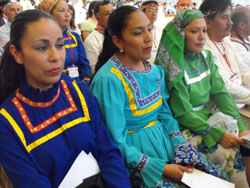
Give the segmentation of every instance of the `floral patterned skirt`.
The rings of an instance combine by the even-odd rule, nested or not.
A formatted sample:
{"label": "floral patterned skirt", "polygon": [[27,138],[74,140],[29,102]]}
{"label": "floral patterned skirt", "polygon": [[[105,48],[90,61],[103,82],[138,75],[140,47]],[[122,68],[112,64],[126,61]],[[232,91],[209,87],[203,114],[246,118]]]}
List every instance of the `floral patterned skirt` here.
{"label": "floral patterned skirt", "polygon": [[[209,174],[213,175],[219,178],[223,179],[227,181],[229,180],[229,178],[226,172],[222,170],[222,168],[218,165],[210,161],[205,155],[200,152],[198,152],[196,148],[192,144],[188,143],[182,143],[177,146],[174,150],[173,162],[172,160],[171,163],[175,164],[190,165]],[[174,182],[167,178],[163,176],[161,178],[152,188],[188,188],[188,186],[187,186],[181,182]],[[143,183],[139,172],[135,172],[135,174],[133,174],[134,181],[131,182],[133,188],[144,188],[148,187]],[[136,182],[137,179],[139,183],[136,185],[132,182]]]}
{"label": "floral patterned skirt", "polygon": [[183,138],[184,137],[187,141],[187,142],[191,143],[197,147],[199,152],[203,153],[205,156],[213,162],[221,166],[221,167],[228,175],[230,179],[230,182],[234,183],[236,188],[249,188],[246,177],[245,170],[245,165],[241,154],[238,147],[229,148],[225,148],[219,144],[217,144],[210,148],[207,148],[207,147],[203,141],[201,136],[193,133],[187,129],[182,131]]}

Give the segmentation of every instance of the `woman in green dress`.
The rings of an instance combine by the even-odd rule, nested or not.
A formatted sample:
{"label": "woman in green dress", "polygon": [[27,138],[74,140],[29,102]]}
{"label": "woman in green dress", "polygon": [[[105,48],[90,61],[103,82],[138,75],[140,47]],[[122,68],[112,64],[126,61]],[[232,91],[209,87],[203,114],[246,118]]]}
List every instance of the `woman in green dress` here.
{"label": "woman in green dress", "polygon": [[238,146],[245,142],[239,137],[249,133],[246,125],[242,120],[230,94],[226,89],[223,81],[219,74],[212,55],[209,51],[203,49],[206,41],[207,31],[206,23],[203,14],[198,10],[186,10],[177,14],[173,21],[168,24],[164,30],[162,36],[161,41],[156,58],[156,64],[160,65],[164,68],[166,76],[166,81],[170,95],[169,103],[175,117],[179,123],[184,137],[189,142],[197,146],[199,151],[203,153],[214,162],[218,164],[229,174],[231,181],[235,183],[236,187],[248,187],[245,174],[245,167]]}

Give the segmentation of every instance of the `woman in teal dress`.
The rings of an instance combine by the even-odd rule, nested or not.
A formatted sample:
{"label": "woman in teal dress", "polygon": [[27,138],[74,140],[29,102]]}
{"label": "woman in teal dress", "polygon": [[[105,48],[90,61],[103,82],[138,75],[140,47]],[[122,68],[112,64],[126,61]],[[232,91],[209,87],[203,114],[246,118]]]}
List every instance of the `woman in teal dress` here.
{"label": "woman in teal dress", "polygon": [[[151,26],[149,21],[145,15],[140,10],[130,6],[122,6],[114,11],[109,18],[104,40],[103,49],[96,66],[96,74],[91,84],[91,90],[96,97],[108,129],[114,141],[119,147],[121,151],[132,181],[132,186],[138,183],[143,187],[183,187],[184,185],[180,182],[183,172],[191,172],[191,169],[177,164],[173,164],[181,161],[176,151],[188,148],[195,153],[194,148],[190,145],[186,145],[185,141],[180,133],[177,122],[173,117],[167,103],[169,96],[165,85],[164,70],[160,67],[151,64],[144,59],[150,59],[152,44]],[[196,152],[197,160],[191,160],[195,158],[190,157],[190,165],[195,166],[195,162],[201,162],[204,166],[209,167],[224,177],[223,171],[218,172],[212,164],[205,159],[200,159],[200,155]]]}
{"label": "woman in teal dress", "polygon": [[[160,65],[164,68],[166,75],[166,81],[170,94],[169,103],[175,117],[178,121],[183,135],[187,141],[197,146],[199,151],[203,153],[214,162],[220,165],[228,173],[231,181],[235,183],[236,187],[248,187],[246,180],[244,164],[240,153],[238,147],[244,141],[238,137],[248,133],[246,124],[242,120],[230,94],[226,89],[223,81],[219,74],[210,51],[202,50],[206,41],[207,31],[206,23],[203,14],[198,10],[185,10],[177,15],[172,22],[169,23],[164,30],[155,63]],[[213,103],[209,102],[211,98]]]}

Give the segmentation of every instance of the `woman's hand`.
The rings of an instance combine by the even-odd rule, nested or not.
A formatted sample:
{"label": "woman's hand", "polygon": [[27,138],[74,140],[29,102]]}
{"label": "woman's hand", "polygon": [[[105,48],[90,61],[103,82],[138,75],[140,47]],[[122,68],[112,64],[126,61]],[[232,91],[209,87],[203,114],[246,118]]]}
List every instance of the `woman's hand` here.
{"label": "woman's hand", "polygon": [[190,173],[194,170],[191,168],[186,167],[176,164],[169,164],[164,166],[164,170],[163,175],[171,180],[175,182],[180,182],[184,172]]}
{"label": "woman's hand", "polygon": [[250,134],[250,130],[246,130],[239,132],[239,137],[240,137]]}
{"label": "woman's hand", "polygon": [[226,148],[230,148],[234,146],[238,146],[239,144],[243,144],[246,142],[242,141],[244,140],[240,138],[231,133],[227,132],[225,132],[222,137],[219,143],[224,147]]}

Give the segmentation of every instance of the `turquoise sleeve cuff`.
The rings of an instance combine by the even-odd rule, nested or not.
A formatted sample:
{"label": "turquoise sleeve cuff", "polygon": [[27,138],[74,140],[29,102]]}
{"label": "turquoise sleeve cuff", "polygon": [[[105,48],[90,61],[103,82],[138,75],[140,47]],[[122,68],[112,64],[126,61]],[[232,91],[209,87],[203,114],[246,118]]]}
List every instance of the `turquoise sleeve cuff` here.
{"label": "turquoise sleeve cuff", "polygon": [[162,161],[164,160],[153,158],[149,158],[149,160],[147,164],[141,172],[141,175],[143,180],[147,187],[151,187],[155,186],[158,181],[160,181],[161,178],[163,174],[164,169],[164,165],[166,165],[166,162]]}
{"label": "turquoise sleeve cuff", "polygon": [[173,148],[174,148],[180,144],[183,143],[187,142],[186,141],[183,137],[180,132],[176,132],[180,134],[175,134],[173,137],[173,134],[169,134],[169,136],[171,139],[171,143]]}

